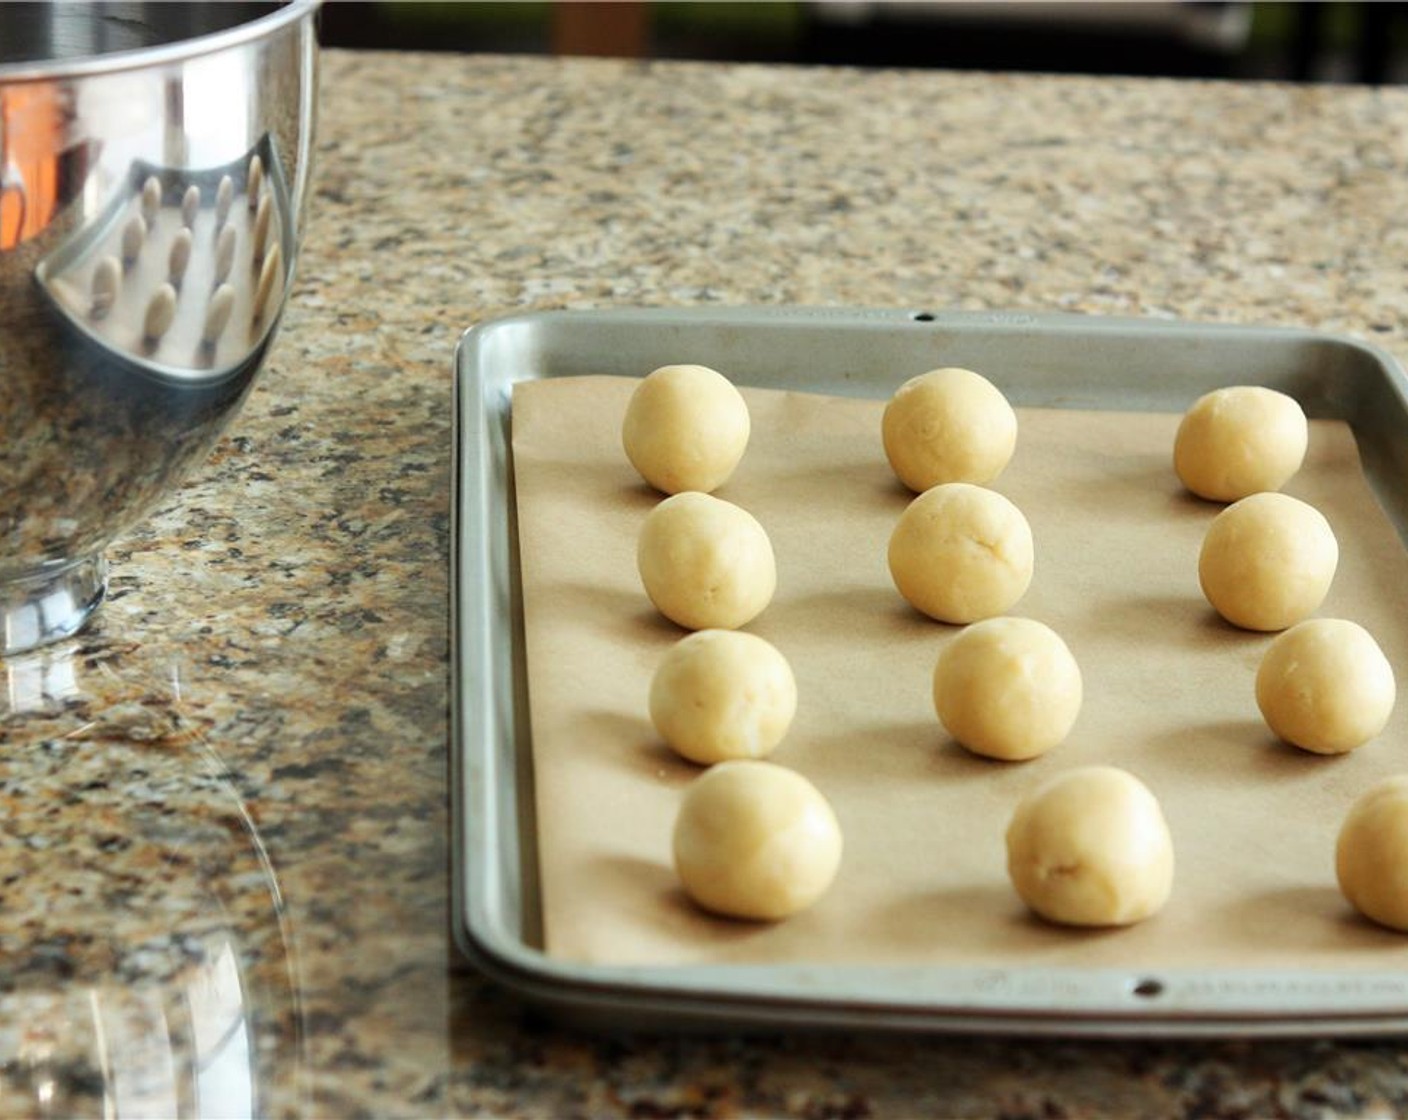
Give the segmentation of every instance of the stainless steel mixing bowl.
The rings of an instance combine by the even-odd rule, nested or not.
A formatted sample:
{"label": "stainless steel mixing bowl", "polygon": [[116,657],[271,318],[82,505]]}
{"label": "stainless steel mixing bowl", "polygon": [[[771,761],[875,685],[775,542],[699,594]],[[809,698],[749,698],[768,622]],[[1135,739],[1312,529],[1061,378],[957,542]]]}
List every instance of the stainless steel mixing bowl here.
{"label": "stainless steel mixing bowl", "polygon": [[77,632],[102,600],[107,575],[102,549],[131,527],[203,457],[240,406],[270,345],[290,287],[306,198],[316,98],[316,0],[285,3],[0,3],[0,656],[37,646]]}

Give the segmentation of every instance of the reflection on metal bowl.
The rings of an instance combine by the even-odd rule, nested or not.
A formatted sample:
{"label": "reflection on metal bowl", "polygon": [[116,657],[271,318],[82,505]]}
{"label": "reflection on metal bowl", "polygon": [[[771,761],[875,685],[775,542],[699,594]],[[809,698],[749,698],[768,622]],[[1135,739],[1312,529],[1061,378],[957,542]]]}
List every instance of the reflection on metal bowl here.
{"label": "reflection on metal bowl", "polygon": [[290,285],[306,198],[316,90],[315,0],[284,4],[120,4],[0,5],[0,656],[37,646],[76,632],[100,602],[105,584],[104,546],[135,524],[203,458],[242,402],[273,338]]}

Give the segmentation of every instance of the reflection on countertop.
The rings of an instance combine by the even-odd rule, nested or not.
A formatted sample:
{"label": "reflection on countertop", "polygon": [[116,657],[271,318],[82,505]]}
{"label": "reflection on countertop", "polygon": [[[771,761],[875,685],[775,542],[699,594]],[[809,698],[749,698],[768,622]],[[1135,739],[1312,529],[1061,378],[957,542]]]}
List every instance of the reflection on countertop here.
{"label": "reflection on countertop", "polygon": [[1311,1116],[1408,1110],[1408,1051],[1396,1042],[1138,1043],[858,1037],[638,1038],[570,1034],[527,1014],[462,963],[449,938],[447,669],[451,354],[462,329],[503,313],[562,306],[756,304],[1056,310],[1303,325],[1360,334],[1408,357],[1403,261],[1408,250],[1408,91],[946,73],[328,52],[308,234],[283,332],[248,402],[197,476],[112,552],[111,596],[95,628],[42,662],[11,665],[0,747],[0,1111],[44,1114],[647,1116]]}
{"label": "reflection on countertop", "polygon": [[204,729],[182,711],[180,662],[163,667],[161,678],[146,677],[138,649],[74,640],[0,663],[7,688],[0,701],[4,727],[24,721],[25,737],[6,736],[0,778],[0,1114],[224,1117],[263,1114],[271,1095],[296,1087],[301,1067],[298,971],[278,882],[256,827]]}

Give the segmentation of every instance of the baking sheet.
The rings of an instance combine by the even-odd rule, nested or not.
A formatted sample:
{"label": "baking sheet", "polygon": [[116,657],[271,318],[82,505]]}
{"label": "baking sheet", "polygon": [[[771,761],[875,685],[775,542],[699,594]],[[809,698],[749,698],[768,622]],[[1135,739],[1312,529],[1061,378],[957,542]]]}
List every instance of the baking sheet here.
{"label": "baking sheet", "polygon": [[[886,1029],[1095,1036],[1361,1035],[1408,1032],[1408,973],[1397,953],[1385,952],[1382,967],[1271,967],[1235,959],[1215,967],[1084,967],[1016,953],[994,965],[806,963],[593,964],[545,952],[541,917],[535,773],[511,439],[515,385],[620,370],[645,371],[684,356],[736,374],[740,383],[873,401],[884,398],[896,371],[958,364],[987,371],[1020,407],[1178,414],[1194,396],[1230,382],[1266,384],[1296,396],[1311,416],[1350,424],[1371,489],[1404,542],[1408,538],[1408,381],[1392,356],[1369,343],[1310,330],[1018,312],[958,312],[909,309],[701,308],[534,312],[486,322],[466,331],[455,353],[452,539],[452,926],[458,945],[482,972],[558,1019],[593,1028]],[[1323,882],[1315,888],[1327,907],[1334,901]],[[1227,794],[1237,813],[1248,804]]]}
{"label": "baking sheet", "polygon": [[[641,589],[633,560],[639,523],[661,496],[642,484],[621,453],[618,430],[634,379],[586,377],[520,383],[513,394],[513,443],[544,932],[549,955],[596,966],[767,963],[1114,968],[1401,969],[1408,961],[1408,940],[1356,918],[1335,890],[1332,849],[1340,821],[1355,797],[1385,775],[1408,769],[1408,703],[1377,740],[1347,757],[1315,757],[1276,742],[1260,720],[1252,693],[1257,662],[1272,636],[1242,632],[1218,620],[1199,593],[1195,564],[1204,530],[1220,506],[1186,496],[1169,467],[1177,414],[1021,409],[1017,456],[995,485],[1027,513],[1037,544],[1036,580],[1013,612],[1044,620],[1065,637],[1083,668],[1086,703],[1070,740],[1041,759],[1013,765],[972,757],[947,738],[933,715],[929,680],[938,650],[959,630],[921,617],[896,594],[884,563],[889,531],[911,496],[893,480],[878,440],[882,402],[745,388],[754,434],[740,471],[718,494],[751,510],[769,531],[778,560],[779,593],[750,630],[771,640],[791,659],[801,694],[797,721],[773,760],[807,774],[834,804],[847,844],[835,887],[816,908],[781,924],[744,923],[707,915],[688,904],[669,864],[669,833],[682,789],[700,769],[673,757],[650,728],[645,701],[654,664],[683,631],[657,616]],[[1119,764],[1141,777],[1160,797],[1173,834],[1178,866],[1174,896],[1159,917],[1127,930],[1077,931],[1032,919],[1007,885],[1002,834],[1017,799],[1058,770],[1090,763]],[[1408,665],[1408,623],[1402,604],[1408,557],[1366,482],[1348,425],[1315,420],[1306,466],[1286,489],[1325,512],[1341,544],[1340,569],[1321,613],[1367,624],[1396,666]],[[882,395],[921,369],[898,368]]]}

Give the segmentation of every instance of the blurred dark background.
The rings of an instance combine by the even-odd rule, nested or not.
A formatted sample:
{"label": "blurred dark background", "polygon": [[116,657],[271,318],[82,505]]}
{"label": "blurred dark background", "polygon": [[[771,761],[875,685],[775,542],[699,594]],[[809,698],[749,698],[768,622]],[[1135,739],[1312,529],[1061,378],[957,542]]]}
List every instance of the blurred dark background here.
{"label": "blurred dark background", "polygon": [[322,13],[323,42],[345,47],[701,59],[1228,78],[1379,83],[1408,81],[1408,3],[1230,3],[1150,0],[1131,3],[926,2],[922,0],[764,0],[684,3],[667,0],[552,0],[480,3],[329,0]]}

